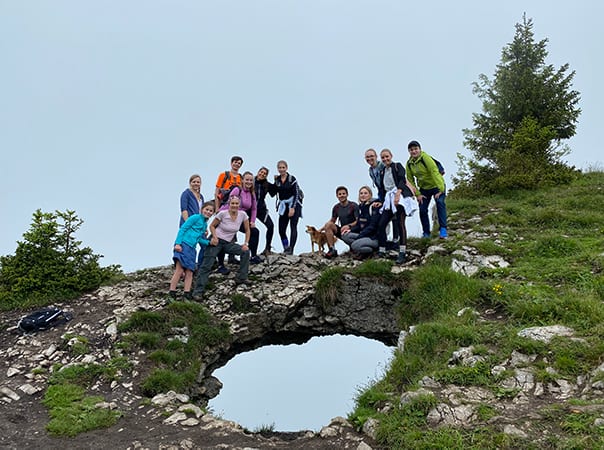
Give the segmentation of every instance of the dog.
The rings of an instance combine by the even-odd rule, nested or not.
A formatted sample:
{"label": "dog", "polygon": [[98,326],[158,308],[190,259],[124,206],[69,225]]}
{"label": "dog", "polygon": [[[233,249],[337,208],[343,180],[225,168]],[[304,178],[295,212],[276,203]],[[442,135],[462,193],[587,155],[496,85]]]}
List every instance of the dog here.
{"label": "dog", "polygon": [[306,225],[306,233],[308,233],[310,237],[311,243],[311,249],[313,254],[315,252],[314,247],[316,243],[320,254],[324,254],[324,247],[327,243],[325,232],[320,231],[313,226]]}

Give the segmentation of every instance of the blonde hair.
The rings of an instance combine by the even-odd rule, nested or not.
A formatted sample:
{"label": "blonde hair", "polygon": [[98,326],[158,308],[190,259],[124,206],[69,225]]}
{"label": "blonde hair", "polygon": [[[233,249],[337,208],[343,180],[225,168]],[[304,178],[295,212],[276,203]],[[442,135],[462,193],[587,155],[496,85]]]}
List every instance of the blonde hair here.
{"label": "blonde hair", "polygon": [[370,196],[370,201],[373,197],[373,193],[372,190],[369,186],[365,185],[360,188],[359,189],[359,195],[358,202],[361,203],[360,196],[361,191],[363,190],[367,190],[369,192]]}

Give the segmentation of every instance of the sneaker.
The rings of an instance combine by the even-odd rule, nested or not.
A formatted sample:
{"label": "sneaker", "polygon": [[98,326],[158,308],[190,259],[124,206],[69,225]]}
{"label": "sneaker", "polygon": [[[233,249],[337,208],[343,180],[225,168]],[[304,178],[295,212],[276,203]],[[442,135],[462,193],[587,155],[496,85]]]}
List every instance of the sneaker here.
{"label": "sneaker", "polygon": [[235,255],[229,254],[228,259],[228,263],[231,264],[238,264],[240,263],[239,259],[236,258]]}
{"label": "sneaker", "polygon": [[439,235],[440,239],[446,239],[448,236],[447,229],[445,228],[440,228],[440,232]]}
{"label": "sneaker", "polygon": [[197,302],[201,302],[203,298],[203,291],[199,292],[193,292],[191,295],[190,300],[193,301]]}
{"label": "sneaker", "polygon": [[250,264],[258,264],[262,262],[261,258],[257,255],[251,257],[249,261]]}
{"label": "sneaker", "polygon": [[328,250],[328,251],[325,255],[325,257],[329,259],[334,257],[338,256],[337,250],[334,248],[332,248]]}
{"label": "sneaker", "polygon": [[288,247],[284,249],[284,254],[287,255],[293,255],[293,249],[289,247]]}
{"label": "sneaker", "polygon": [[399,252],[399,254],[396,260],[396,264],[402,264],[406,262],[406,253],[404,252]]}
{"label": "sneaker", "polygon": [[429,233],[423,233],[422,237],[425,239],[427,239],[431,238],[431,234]]}
{"label": "sneaker", "polygon": [[226,276],[227,275],[230,273],[230,270],[223,265],[220,265],[216,271],[216,272]]}
{"label": "sneaker", "polygon": [[378,251],[377,253],[377,257],[380,258],[385,258],[387,257],[386,253],[382,251]]}

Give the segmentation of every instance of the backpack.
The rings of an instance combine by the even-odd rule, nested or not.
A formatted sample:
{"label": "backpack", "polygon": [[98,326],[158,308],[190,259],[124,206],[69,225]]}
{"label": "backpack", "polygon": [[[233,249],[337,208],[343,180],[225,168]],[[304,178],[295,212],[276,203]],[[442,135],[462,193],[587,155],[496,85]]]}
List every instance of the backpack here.
{"label": "backpack", "polygon": [[[298,199],[300,204],[302,205],[304,198],[304,193],[297,182],[297,179],[296,182],[298,185]],[[292,175],[288,173],[288,175],[287,182],[291,184],[293,181]],[[275,175],[275,181],[276,183],[279,178],[280,180],[279,175]]]}
{"label": "backpack", "polygon": [[72,319],[72,314],[55,307],[48,307],[41,309],[21,318],[18,324],[18,328],[25,333],[29,333],[47,329],[66,323]]}
{"label": "backpack", "polygon": [[[443,165],[436,159],[432,157],[431,157],[435,163],[437,167],[440,174],[444,176],[445,174],[445,170]],[[420,160],[424,165],[427,169],[427,166],[423,158],[423,156]]]}
{"label": "backpack", "polygon": [[233,189],[240,186],[237,184],[233,184],[228,188],[224,188],[225,185],[228,179],[230,179],[230,171],[225,171],[223,179],[221,185],[219,189],[219,193],[220,205],[217,207],[219,208],[225,205],[229,200],[230,195]]}

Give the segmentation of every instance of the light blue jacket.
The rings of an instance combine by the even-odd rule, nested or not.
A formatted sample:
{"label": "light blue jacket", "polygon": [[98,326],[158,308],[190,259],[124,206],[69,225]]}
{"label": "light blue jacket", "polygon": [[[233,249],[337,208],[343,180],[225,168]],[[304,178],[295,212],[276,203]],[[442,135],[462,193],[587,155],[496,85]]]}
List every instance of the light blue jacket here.
{"label": "light blue jacket", "polygon": [[209,241],[205,236],[208,224],[207,220],[202,214],[193,214],[188,218],[180,228],[175,241],[175,245],[184,243],[194,248],[199,244],[205,246],[209,245]]}

